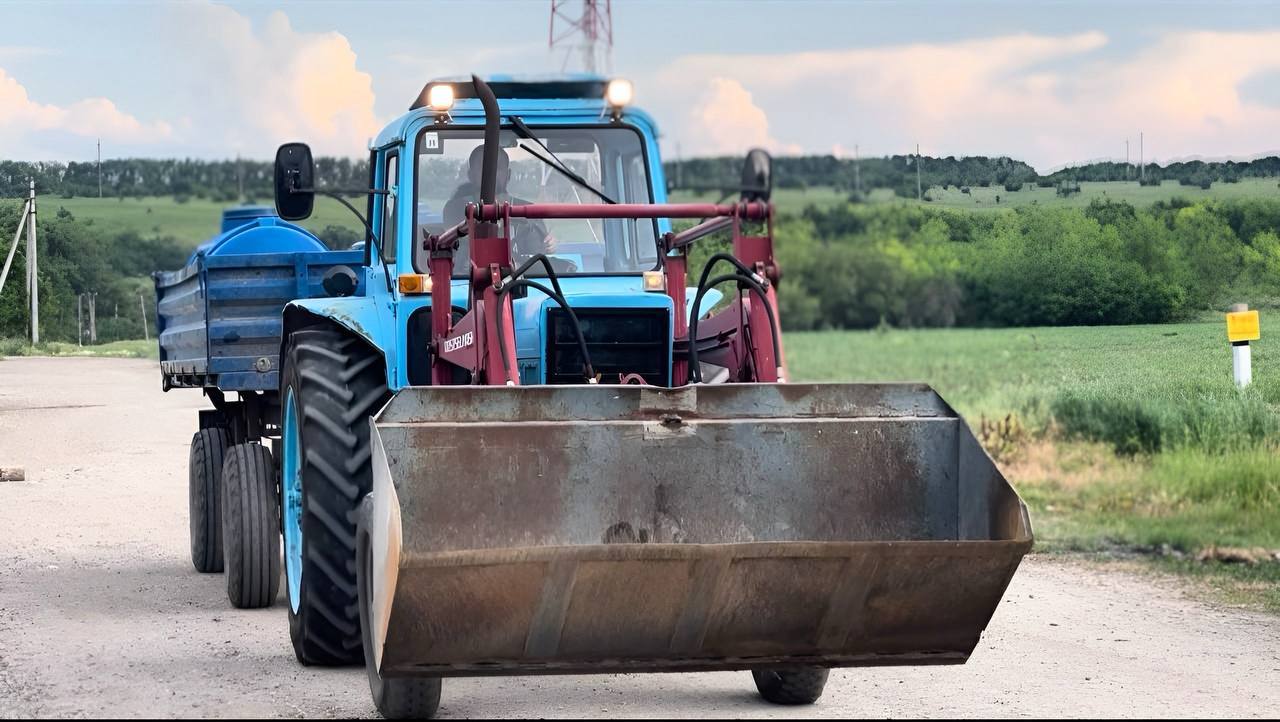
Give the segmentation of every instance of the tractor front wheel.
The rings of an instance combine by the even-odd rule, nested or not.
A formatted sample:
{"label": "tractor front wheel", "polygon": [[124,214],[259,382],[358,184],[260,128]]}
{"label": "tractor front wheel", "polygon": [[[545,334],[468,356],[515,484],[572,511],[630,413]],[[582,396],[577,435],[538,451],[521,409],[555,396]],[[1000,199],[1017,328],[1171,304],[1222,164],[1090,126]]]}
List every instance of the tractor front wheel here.
{"label": "tractor front wheel", "polygon": [[358,512],[357,543],[357,575],[360,619],[366,671],[374,703],[380,714],[386,719],[433,719],[437,713],[441,697],[442,681],[440,677],[382,677],[374,648],[371,620],[372,598],[371,589],[373,572],[369,525],[372,515],[372,495],[366,495]]}
{"label": "tractor front wheel", "polygon": [[363,661],[361,634],[357,605],[355,507],[372,486],[369,418],[389,397],[382,357],[362,340],[333,328],[310,328],[289,334],[282,370],[282,415],[281,502],[291,638],[297,658],[304,664],[333,665],[357,664]]}
{"label": "tractor front wheel", "polygon": [[782,705],[805,705],[814,703],[823,693],[829,674],[828,668],[804,666],[751,671],[761,697],[771,703]]}

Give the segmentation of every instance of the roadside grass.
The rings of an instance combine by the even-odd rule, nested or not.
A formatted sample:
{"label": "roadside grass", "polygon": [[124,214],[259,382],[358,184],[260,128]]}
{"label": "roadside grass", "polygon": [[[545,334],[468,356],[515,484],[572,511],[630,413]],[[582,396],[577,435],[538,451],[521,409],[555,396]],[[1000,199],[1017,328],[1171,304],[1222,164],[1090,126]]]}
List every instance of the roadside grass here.
{"label": "roadside grass", "polygon": [[[1155,567],[1194,575],[1224,600],[1280,611],[1280,483],[1280,376],[1270,366],[1266,339],[1254,344],[1255,384],[1243,393],[1234,388],[1224,324],[1220,321],[1159,326],[793,333],[787,337],[792,374],[797,380],[922,381],[932,384],[965,417],[1029,505],[1039,551],[1142,558]],[[1223,562],[1242,553],[1253,556],[1252,564]]]}
{"label": "roadside grass", "polygon": [[33,347],[25,339],[0,338],[0,359],[7,356],[81,356],[158,359],[158,349],[156,340],[126,340],[82,347],[66,342],[45,342]]}

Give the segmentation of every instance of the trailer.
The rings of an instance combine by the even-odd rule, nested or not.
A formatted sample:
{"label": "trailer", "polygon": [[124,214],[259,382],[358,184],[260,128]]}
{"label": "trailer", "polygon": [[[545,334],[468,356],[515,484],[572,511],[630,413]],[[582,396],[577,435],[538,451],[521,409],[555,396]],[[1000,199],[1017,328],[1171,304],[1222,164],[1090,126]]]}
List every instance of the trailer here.
{"label": "trailer", "polygon": [[[228,593],[236,607],[268,606],[277,595],[279,575],[278,541],[273,563],[269,541],[278,536],[278,492],[272,449],[280,433],[279,362],[283,307],[293,300],[327,295],[324,278],[336,269],[358,267],[365,261],[363,250],[330,250],[308,230],[280,219],[271,207],[242,206],[225,209],[219,233],[198,247],[181,270],[154,273],[161,382],[164,389],[201,389],[212,407],[201,411],[191,447],[189,477],[192,562],[199,572],[218,573],[228,566]],[[224,545],[228,541],[238,549],[245,531],[263,531],[261,559],[268,564],[251,585],[241,553],[228,565]],[[231,481],[259,483],[263,489],[227,489],[226,472],[236,477]]]}

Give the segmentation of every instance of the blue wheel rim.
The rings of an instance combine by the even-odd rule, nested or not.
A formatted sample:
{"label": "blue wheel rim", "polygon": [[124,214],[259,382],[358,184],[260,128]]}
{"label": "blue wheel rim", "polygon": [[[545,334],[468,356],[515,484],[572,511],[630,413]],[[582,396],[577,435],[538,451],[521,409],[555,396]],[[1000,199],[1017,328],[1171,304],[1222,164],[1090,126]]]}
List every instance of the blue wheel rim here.
{"label": "blue wheel rim", "polygon": [[299,608],[302,567],[302,485],[300,454],[300,434],[297,411],[292,387],[286,390],[282,435],[283,439],[283,456],[281,466],[281,483],[283,514],[283,529],[287,590],[291,609],[296,614]]}

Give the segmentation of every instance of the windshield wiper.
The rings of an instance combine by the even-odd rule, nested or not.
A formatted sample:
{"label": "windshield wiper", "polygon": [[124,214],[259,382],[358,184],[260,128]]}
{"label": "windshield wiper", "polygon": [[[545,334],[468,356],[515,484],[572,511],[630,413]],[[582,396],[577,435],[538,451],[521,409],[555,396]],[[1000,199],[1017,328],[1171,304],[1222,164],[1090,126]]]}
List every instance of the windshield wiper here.
{"label": "windshield wiper", "polygon": [[547,156],[536,153],[529,147],[522,144],[518,146],[577,184],[590,191],[608,204],[617,204],[617,202],[571,169],[560,159],[539,139],[533,133],[520,117],[516,116],[509,117],[516,134],[535,143],[546,152]]}

